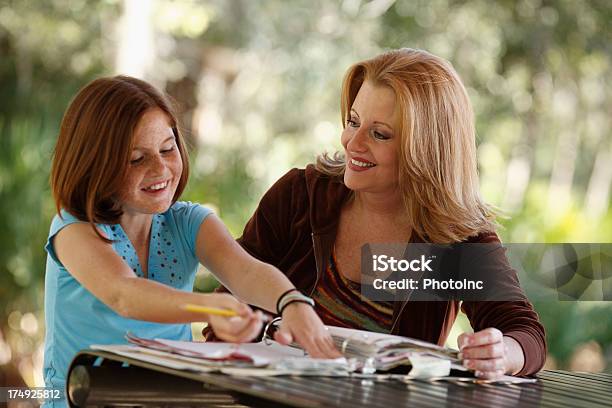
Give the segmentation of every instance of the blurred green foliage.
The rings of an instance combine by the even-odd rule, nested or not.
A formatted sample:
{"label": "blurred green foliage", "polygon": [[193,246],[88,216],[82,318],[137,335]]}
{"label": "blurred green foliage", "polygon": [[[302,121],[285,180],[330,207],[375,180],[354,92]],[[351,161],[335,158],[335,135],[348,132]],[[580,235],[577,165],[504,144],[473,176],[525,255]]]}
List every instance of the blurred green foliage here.
{"label": "blurred green foliage", "polygon": [[[142,76],[165,88],[181,105],[183,124],[192,146],[193,176],[184,198],[213,205],[234,234],[238,235],[266,188],[289,168],[311,162],[317,153],[339,148],[339,98],[342,75],[352,63],[393,47],[424,48],[451,61],[467,86],[476,111],[482,191],[488,201],[504,209],[509,216],[499,234],[507,242],[612,242],[612,207],[610,203],[612,140],[610,135],[612,104],[610,77],[612,4],[607,1],[530,0],[508,1],[408,0],[280,1],[252,2],[244,0],[198,2],[161,0],[153,1],[148,27],[153,40],[149,56],[153,61]],[[96,76],[115,73],[117,50],[128,42],[125,34],[118,35],[120,25],[137,26],[125,13],[129,1],[9,1],[0,1],[0,316],[2,340],[11,346],[8,361],[0,343],[0,366],[25,360],[39,353],[43,334],[42,318],[45,253],[43,248],[54,209],[48,186],[49,162],[63,111],[78,88]],[[549,351],[560,367],[566,367],[577,345],[595,339],[609,360],[612,353],[611,305],[607,303],[557,303],[536,304],[548,333]],[[32,312],[41,324],[34,331],[26,318]],[[210,290],[214,280],[200,279],[200,289]],[[20,369],[27,382],[34,382]]]}

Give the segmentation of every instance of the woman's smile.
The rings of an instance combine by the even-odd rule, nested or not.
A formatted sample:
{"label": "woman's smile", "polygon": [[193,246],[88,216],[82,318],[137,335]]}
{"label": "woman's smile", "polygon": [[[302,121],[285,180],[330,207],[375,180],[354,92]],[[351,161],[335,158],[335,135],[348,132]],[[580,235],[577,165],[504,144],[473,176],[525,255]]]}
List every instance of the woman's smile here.
{"label": "woman's smile", "polygon": [[348,162],[348,166],[351,170],[360,172],[362,171],[366,171],[376,166],[376,164],[369,161],[360,157],[352,157]]}

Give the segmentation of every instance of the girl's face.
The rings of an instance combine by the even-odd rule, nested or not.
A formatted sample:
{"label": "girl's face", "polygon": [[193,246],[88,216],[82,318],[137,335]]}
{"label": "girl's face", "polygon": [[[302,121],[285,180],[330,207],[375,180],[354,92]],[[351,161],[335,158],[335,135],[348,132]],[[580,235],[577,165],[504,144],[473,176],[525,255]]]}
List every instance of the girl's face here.
{"label": "girl's face", "polygon": [[344,178],[345,185],[353,191],[364,192],[395,192],[398,184],[398,156],[400,137],[397,133],[398,123],[394,90],[385,86],[375,86],[367,80],[362,85],[353,103],[341,138],[341,142],[345,149],[346,163]]}
{"label": "girl's face", "polygon": [[179,150],[167,115],[161,109],[153,109],[146,112],[139,121],[134,133],[134,146],[131,153],[127,176],[119,193],[125,215],[152,214],[164,212],[170,207],[182,173],[183,165]]}

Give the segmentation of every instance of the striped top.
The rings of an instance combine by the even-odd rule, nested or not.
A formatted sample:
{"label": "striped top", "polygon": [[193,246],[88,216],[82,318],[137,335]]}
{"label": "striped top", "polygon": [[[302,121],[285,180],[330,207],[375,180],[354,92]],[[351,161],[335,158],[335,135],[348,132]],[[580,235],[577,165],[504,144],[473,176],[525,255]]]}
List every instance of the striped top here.
{"label": "striped top", "polygon": [[315,301],[315,310],[324,324],[356,329],[385,333],[389,333],[392,325],[393,311],[393,303],[369,300],[361,294],[360,283],[349,280],[339,273],[335,256],[335,249],[332,249],[332,253],[326,270],[316,287],[312,297]]}

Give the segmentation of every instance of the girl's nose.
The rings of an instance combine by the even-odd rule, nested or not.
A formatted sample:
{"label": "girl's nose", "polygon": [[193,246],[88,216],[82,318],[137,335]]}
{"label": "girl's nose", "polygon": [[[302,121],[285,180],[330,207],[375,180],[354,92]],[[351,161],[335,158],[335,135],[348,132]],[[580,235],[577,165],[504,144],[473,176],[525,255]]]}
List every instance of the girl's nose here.
{"label": "girl's nose", "polygon": [[165,173],[164,172],[166,167],[165,163],[163,159],[160,155],[154,155],[152,158],[149,170],[152,173],[156,175]]}

